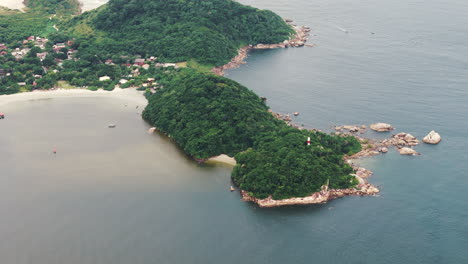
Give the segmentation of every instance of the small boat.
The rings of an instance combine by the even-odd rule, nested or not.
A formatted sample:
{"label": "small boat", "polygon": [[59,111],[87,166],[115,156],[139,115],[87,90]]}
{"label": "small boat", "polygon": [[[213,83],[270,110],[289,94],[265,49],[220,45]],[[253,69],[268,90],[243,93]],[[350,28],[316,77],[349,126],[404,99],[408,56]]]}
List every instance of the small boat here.
{"label": "small boat", "polygon": [[109,124],[108,127],[110,128],[114,128],[117,126],[114,124]]}
{"label": "small boat", "polygon": [[294,112],[294,116],[297,116],[301,113],[298,112]]}
{"label": "small boat", "polygon": [[231,192],[235,191],[235,188],[232,186],[230,186],[230,190]]}

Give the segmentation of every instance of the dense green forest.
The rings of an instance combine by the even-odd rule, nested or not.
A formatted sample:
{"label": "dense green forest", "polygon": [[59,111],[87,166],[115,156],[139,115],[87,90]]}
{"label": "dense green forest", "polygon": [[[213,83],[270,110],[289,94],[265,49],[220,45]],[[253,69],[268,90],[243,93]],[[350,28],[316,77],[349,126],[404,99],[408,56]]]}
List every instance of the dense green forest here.
{"label": "dense green forest", "polygon": [[50,14],[78,14],[80,11],[79,4],[79,0],[26,0],[25,2],[26,6],[32,9],[43,11]]}
{"label": "dense green forest", "polygon": [[[187,153],[198,160],[225,153],[235,157],[239,164],[233,169],[232,178],[241,189],[248,191],[255,197],[262,198],[272,195],[276,199],[309,195],[328,182],[332,188],[346,188],[356,184],[355,178],[349,175],[352,171],[351,167],[343,161],[343,155],[360,151],[360,143],[353,137],[334,136],[319,132],[293,129],[268,112],[268,108],[260,98],[245,87],[229,79],[201,73],[185,68],[178,73],[174,73],[159,82],[164,86],[149,98],[149,103],[143,114],[143,118],[163,132],[167,134]],[[307,136],[312,138],[311,146],[306,145]]]}
{"label": "dense green forest", "polygon": [[140,55],[144,57],[157,56],[163,61],[170,61],[175,62],[193,59],[204,64],[220,65],[225,63],[235,56],[238,48],[244,45],[263,43],[277,43],[287,39],[293,31],[279,16],[270,11],[258,9],[240,4],[231,0],[111,0],[106,6],[74,18],[61,26],[76,38],[84,38],[93,44],[81,48],[92,50],[87,53],[98,53],[107,58],[112,54],[119,54]]}
{"label": "dense green forest", "polygon": [[257,95],[234,81],[209,74],[199,74],[192,70],[184,70],[167,81],[162,83],[164,87],[149,98],[149,104],[143,113],[143,118],[165,133],[171,136],[184,151],[195,158],[202,159],[224,153],[233,156],[239,152],[253,146],[256,138],[265,133],[274,129],[282,123],[267,112],[267,107]]}
{"label": "dense green forest", "polygon": [[19,13],[4,15],[0,15],[0,43],[6,43],[11,45],[15,47],[19,46],[17,42],[23,40],[27,37],[34,35],[43,35],[47,34],[48,29],[49,25],[51,28],[50,22],[47,15],[43,13],[34,11],[34,12],[23,13],[17,12]]}

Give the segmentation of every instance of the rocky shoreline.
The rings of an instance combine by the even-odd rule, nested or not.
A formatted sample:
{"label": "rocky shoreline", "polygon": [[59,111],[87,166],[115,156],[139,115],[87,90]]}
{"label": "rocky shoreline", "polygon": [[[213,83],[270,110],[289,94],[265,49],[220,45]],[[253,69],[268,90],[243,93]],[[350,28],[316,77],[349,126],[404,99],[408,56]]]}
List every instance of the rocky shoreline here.
{"label": "rocky shoreline", "polygon": [[264,199],[259,199],[252,196],[247,192],[242,190],[241,191],[242,200],[244,201],[253,202],[260,206],[264,208],[291,205],[303,205],[318,204],[322,204],[334,199],[341,198],[347,196],[353,195],[358,196],[364,196],[375,195],[380,192],[378,188],[368,183],[360,184],[355,188],[341,189],[328,189],[328,186],[322,186],[322,190],[305,197],[297,197],[279,200],[275,200],[270,196]]}
{"label": "rocky shoreline", "polygon": [[[350,175],[355,176],[359,183],[356,187],[344,189],[329,189],[325,184],[320,191],[305,197],[295,197],[279,200],[275,200],[270,196],[264,199],[255,198],[246,191],[240,190],[243,201],[251,202],[255,203],[261,207],[275,207],[289,205],[297,205],[322,204],[334,199],[352,195],[357,196],[373,196],[381,192],[377,187],[367,182],[366,178],[372,176],[373,172],[364,168],[355,165],[352,160],[361,158],[370,157],[388,152],[388,148],[394,146],[401,155],[421,155],[412,148],[421,142],[415,137],[408,133],[401,132],[393,135],[389,138],[380,140],[363,138],[357,135],[365,133],[368,128],[366,125],[346,125],[334,127],[337,135],[349,136],[354,136],[361,144],[362,150],[354,155],[344,156],[344,160],[353,167],[355,173]],[[438,144],[441,140],[440,134],[432,130],[422,141],[429,144]],[[391,126],[384,123],[377,123],[369,126],[372,130],[380,132],[387,132],[395,129]],[[294,124],[291,119],[291,115],[283,115],[270,111],[275,117],[286,122],[290,126],[300,129],[305,129]],[[318,131],[315,128],[310,130]]]}
{"label": "rocky shoreline", "polygon": [[[238,50],[238,55],[233,58],[230,62],[226,64],[212,69],[213,73],[219,76],[224,76],[226,70],[234,69],[239,67],[241,65],[246,63],[245,60],[247,58],[249,50],[260,50],[281,48],[296,47],[303,47],[308,39],[310,28],[305,26],[296,26],[291,19],[285,19],[285,22],[289,24],[293,28],[295,32],[289,39],[284,41],[280,43],[272,44],[261,44],[244,46]],[[306,46],[312,46],[311,44]]]}

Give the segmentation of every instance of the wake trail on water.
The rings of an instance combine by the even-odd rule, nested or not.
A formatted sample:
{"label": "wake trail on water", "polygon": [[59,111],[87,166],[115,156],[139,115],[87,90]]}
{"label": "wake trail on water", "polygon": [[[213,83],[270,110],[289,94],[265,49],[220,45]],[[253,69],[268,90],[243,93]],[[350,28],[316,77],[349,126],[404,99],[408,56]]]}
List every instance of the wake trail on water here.
{"label": "wake trail on water", "polygon": [[344,33],[349,33],[349,31],[348,30],[337,25],[334,26],[341,31],[346,32]]}

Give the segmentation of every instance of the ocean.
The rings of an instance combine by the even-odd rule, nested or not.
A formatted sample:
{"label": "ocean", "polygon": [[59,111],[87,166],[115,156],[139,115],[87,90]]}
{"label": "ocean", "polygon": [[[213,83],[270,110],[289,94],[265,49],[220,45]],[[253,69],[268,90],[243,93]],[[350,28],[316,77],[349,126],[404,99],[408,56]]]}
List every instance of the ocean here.
{"label": "ocean", "polygon": [[[458,0],[438,1],[353,1],[297,0],[287,1],[243,0],[242,3],[272,10],[298,24],[311,27],[310,47],[252,52],[244,65],[228,72],[227,77],[240,82],[265,98],[273,111],[283,113],[301,112],[295,123],[331,132],[334,125],[386,122],[396,127],[393,133],[368,132],[364,135],[371,138],[383,138],[397,132],[408,132],[421,139],[434,128],[444,139],[439,145],[420,145],[415,148],[422,156],[402,156],[392,149],[386,154],[356,161],[376,173],[368,180],[382,190],[378,197],[346,197],[322,205],[298,206],[264,209],[241,201],[238,192],[230,192],[230,167],[200,165],[190,160],[168,139],[159,135],[146,133],[149,126],[139,116],[140,109],[122,99],[98,98],[60,98],[29,101],[1,106],[1,111],[9,114],[0,123],[0,236],[0,259],[2,263],[33,264],[223,263],[468,263],[468,191],[468,154],[464,132],[468,130],[468,106],[468,38],[468,2]],[[113,130],[106,126],[111,122],[117,125]],[[55,155],[50,152],[55,146],[59,152]]]}

